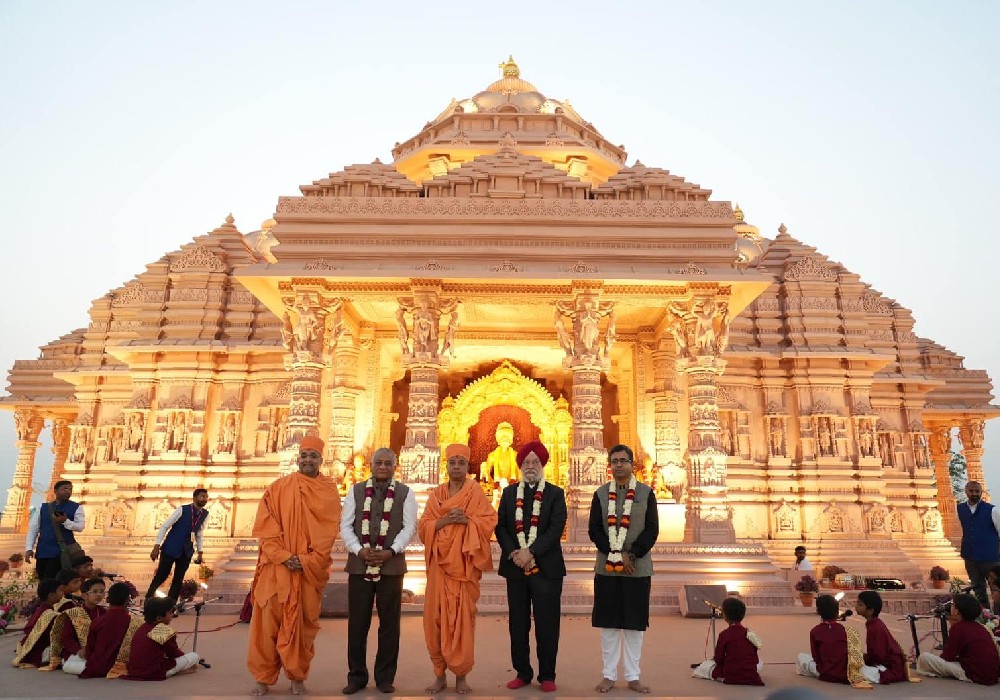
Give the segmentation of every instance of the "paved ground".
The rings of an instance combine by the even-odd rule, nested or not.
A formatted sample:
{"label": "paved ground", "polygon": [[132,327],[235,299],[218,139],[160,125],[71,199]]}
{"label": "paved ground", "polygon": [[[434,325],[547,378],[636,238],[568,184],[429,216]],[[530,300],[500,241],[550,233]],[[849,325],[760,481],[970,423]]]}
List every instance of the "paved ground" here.
{"label": "paved ground", "polygon": [[[655,617],[646,636],[642,664],[643,680],[652,687],[654,697],[755,699],[784,688],[805,687],[830,697],[927,698],[997,698],[997,689],[932,678],[920,684],[897,684],[866,691],[802,679],[795,674],[794,656],[808,647],[808,631],[817,618],[804,608],[799,614],[749,617],[746,623],[762,637],[765,688],[733,687],[690,678],[690,663],[704,659],[709,621],[671,616]],[[61,672],[47,673],[14,669],[6,663],[0,664],[0,697],[101,698],[153,697],[243,697],[252,684],[244,665],[248,625],[216,629],[233,622],[233,616],[204,615],[197,647],[213,668],[159,683],[141,683],[118,680],[80,680]],[[601,697],[592,688],[601,678],[598,635],[585,616],[573,615],[563,617],[558,679],[559,697]],[[492,615],[479,617],[477,633],[477,665],[469,677],[475,697],[524,698],[542,696],[537,686],[509,692],[503,684],[515,675],[510,671],[506,618]],[[346,677],[346,620],[324,619],[308,688],[311,697],[339,696]],[[403,622],[403,646],[396,683],[399,697],[428,697],[422,690],[432,677],[423,642],[420,616],[406,615]],[[193,613],[188,612],[174,620],[181,645],[186,651],[192,648]],[[910,648],[907,624],[890,617],[886,620],[906,649]],[[18,635],[0,636],[0,655],[9,660]],[[288,683],[282,679],[270,695],[290,697]],[[637,697],[621,686],[610,693],[609,697]],[[371,689],[371,694],[360,693],[352,697],[387,697]],[[373,650],[375,628],[369,648]],[[852,618],[847,624],[861,625]]]}

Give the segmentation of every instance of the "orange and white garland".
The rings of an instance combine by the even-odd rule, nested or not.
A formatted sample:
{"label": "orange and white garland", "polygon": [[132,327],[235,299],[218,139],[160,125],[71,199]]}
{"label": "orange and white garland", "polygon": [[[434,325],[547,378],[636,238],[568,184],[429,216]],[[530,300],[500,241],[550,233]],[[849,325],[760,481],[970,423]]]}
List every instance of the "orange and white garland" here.
{"label": "orange and white garland", "polygon": [[633,475],[629,481],[620,524],[617,517],[617,490],[613,481],[609,488],[607,520],[610,548],[610,552],[607,558],[605,567],[606,571],[620,573],[624,571],[624,564],[622,552],[630,523],[632,506],[635,499],[636,479]]}
{"label": "orange and white garland", "polygon": [[[390,480],[386,493],[381,520],[379,524],[379,533],[373,545],[371,535],[371,509],[374,490],[374,481],[370,477],[365,486],[365,498],[363,506],[361,529],[361,542],[362,548],[368,547],[377,551],[385,549],[385,542],[389,526],[389,522],[394,500],[396,482],[394,478]],[[366,565],[365,580],[376,582],[381,579],[381,566]]]}
{"label": "orange and white garland", "polygon": [[[545,483],[543,478],[538,483],[533,499],[531,515],[527,534],[525,534],[524,513],[524,502],[525,483],[522,479],[518,484],[516,495],[515,528],[518,543],[521,549],[529,548],[536,540]],[[526,576],[537,574],[539,570],[533,559],[531,568],[525,572]]]}

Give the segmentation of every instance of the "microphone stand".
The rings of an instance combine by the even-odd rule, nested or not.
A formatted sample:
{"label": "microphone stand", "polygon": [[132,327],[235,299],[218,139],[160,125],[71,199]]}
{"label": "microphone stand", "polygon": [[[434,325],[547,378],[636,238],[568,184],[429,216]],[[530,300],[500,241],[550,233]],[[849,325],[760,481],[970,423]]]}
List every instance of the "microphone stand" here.
{"label": "microphone stand", "polygon": [[[712,646],[713,654],[717,641],[716,620],[721,618],[721,608],[710,601],[706,600],[702,600],[706,605],[710,607],[711,611],[709,627],[712,641]],[[689,666],[693,669],[698,667],[703,662],[699,662],[693,663]]]}
{"label": "microphone stand", "polygon": [[[196,652],[200,623],[200,619],[204,606],[208,603],[220,600],[223,596],[218,597],[198,602],[194,604],[194,608],[196,616],[193,633],[192,652]],[[207,669],[211,669],[211,665],[204,659],[199,659],[198,664]]]}

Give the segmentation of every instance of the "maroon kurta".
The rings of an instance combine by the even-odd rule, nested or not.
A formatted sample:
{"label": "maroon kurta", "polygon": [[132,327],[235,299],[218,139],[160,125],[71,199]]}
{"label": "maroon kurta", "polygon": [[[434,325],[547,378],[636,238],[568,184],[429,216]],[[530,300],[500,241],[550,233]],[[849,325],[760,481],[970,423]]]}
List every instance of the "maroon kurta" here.
{"label": "maroon kurta", "polygon": [[820,680],[836,683],[848,684],[848,649],[846,629],[837,621],[823,621],[812,629],[810,633],[810,642],[811,652],[816,665]]}
{"label": "maroon kurta", "polygon": [[897,641],[892,635],[883,621],[876,617],[866,623],[866,645],[867,649],[864,655],[864,663],[869,666],[884,666],[886,670],[881,672],[879,680],[880,685],[908,681],[907,664],[905,653]]}
{"label": "maroon kurta", "polygon": [[[63,621],[61,633],[61,657],[65,660],[74,654],[78,654],[80,650],[85,644],[87,640],[79,640],[75,627],[68,618]],[[91,620],[91,625],[106,613],[106,609],[99,605],[92,608],[82,607],[88,614]]]}
{"label": "maroon kurta", "polygon": [[714,658],[716,665],[712,672],[712,678],[717,679],[722,679],[725,684],[764,686],[756,666],[759,662],[758,649],[748,640],[748,630],[739,623],[735,623],[728,627],[719,634],[715,649]]}
{"label": "maroon kurta", "polygon": [[107,609],[106,613],[92,623],[85,648],[86,664],[79,678],[101,678],[105,677],[114,664],[131,620],[131,616],[125,607],[112,606]]}
{"label": "maroon kurta", "polygon": [[151,638],[150,634],[159,624],[147,622],[140,626],[133,637],[127,665],[127,674],[123,678],[129,680],[154,681],[166,680],[166,672],[176,667],[176,659],[184,654],[179,647],[174,636],[161,643]]}
{"label": "maroon kurta", "polygon": [[949,631],[948,639],[940,656],[946,661],[959,662],[969,679],[975,683],[985,685],[996,685],[1000,679],[1000,656],[992,636],[985,627],[974,621],[963,621],[953,624]]}
{"label": "maroon kurta", "polygon": [[[31,643],[31,648],[24,654],[20,660],[21,665],[41,666],[44,650],[49,647],[51,627],[55,619],[54,615],[46,616],[47,620],[43,623],[44,629],[35,629],[43,615],[48,611],[54,610],[52,606],[43,603],[39,605],[29,618],[25,625],[22,639],[18,645],[18,653],[23,650],[23,645]],[[36,638],[34,642],[30,642],[32,638]]]}

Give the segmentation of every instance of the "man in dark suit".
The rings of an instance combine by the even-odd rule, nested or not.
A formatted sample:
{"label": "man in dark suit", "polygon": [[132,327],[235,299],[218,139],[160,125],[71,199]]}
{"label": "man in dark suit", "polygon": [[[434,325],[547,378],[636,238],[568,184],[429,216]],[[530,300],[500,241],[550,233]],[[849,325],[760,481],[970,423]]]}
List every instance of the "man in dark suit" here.
{"label": "man in dark suit", "polygon": [[498,573],[506,579],[509,610],[509,629],[511,644],[511,659],[517,676],[506,684],[509,689],[517,689],[530,684],[534,675],[530,660],[529,633],[533,613],[539,671],[537,677],[543,692],[556,691],[555,671],[559,640],[561,593],[566,570],[560,544],[567,518],[565,494],[560,487],[544,482],[543,469],[549,458],[549,453],[540,441],[531,441],[518,450],[516,461],[521,471],[521,480],[506,487],[502,493],[495,533],[502,550]]}

